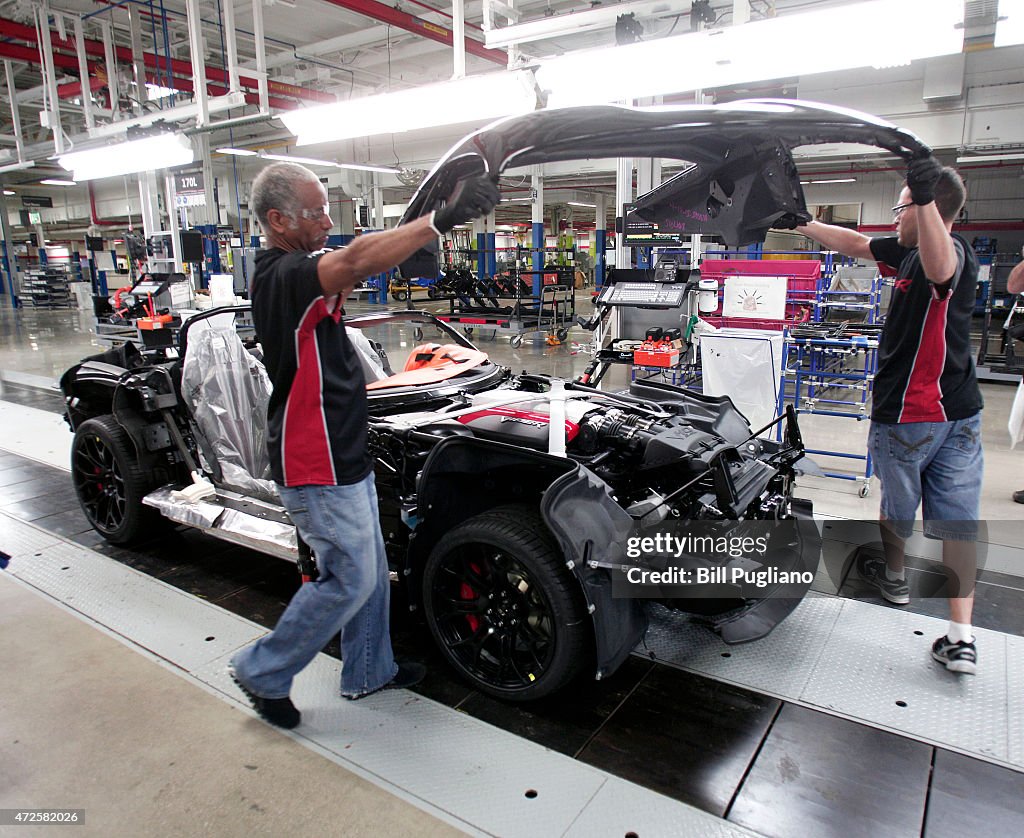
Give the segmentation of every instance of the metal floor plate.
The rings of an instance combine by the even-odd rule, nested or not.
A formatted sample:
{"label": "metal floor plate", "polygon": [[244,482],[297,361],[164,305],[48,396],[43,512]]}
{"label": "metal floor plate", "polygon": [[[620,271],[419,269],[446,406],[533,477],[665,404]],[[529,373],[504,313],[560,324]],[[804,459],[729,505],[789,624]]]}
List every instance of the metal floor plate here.
{"label": "metal floor plate", "polygon": [[689,622],[683,616],[665,609],[656,609],[644,643],[638,648],[639,652],[650,650],[661,661],[717,679],[783,698],[799,696],[810,677],[841,610],[843,601],[832,597],[809,595],[771,634],[753,643],[729,646],[707,628]]}
{"label": "metal floor plate", "polygon": [[17,454],[70,472],[70,454],[73,437],[61,415],[34,408],[0,400],[0,425],[4,430],[3,449]]}
{"label": "metal floor plate", "polygon": [[996,760],[1008,762],[1007,737],[1009,718],[1007,700],[1005,635],[975,628],[979,651],[978,675],[958,677],[930,658],[930,645],[947,627],[944,620],[847,600],[809,681],[799,697],[803,703],[836,711],[843,715],[930,742]]}
{"label": "metal floor plate", "polygon": [[12,560],[8,568],[11,574],[120,636],[128,639],[157,656],[189,671],[240,646],[266,632],[263,628],[227,612],[222,612],[214,624],[209,619],[211,606],[184,592],[99,554],[71,543],[61,542],[30,556]]}
{"label": "metal floor plate", "polygon": [[0,512],[0,548],[14,560],[30,557],[46,548],[62,542],[60,538],[32,525]]}
{"label": "metal floor plate", "polygon": [[[683,803],[621,781],[606,773],[408,691],[389,691],[350,703],[339,698],[340,662],[322,654],[296,679],[293,697],[303,711],[303,725],[289,736],[441,819],[472,833],[509,836],[581,834],[581,824],[595,824],[585,834],[619,836],[618,824],[626,819],[637,835],[674,834],[738,837],[745,832]],[[265,632],[264,628],[79,545],[54,538],[41,543],[34,527],[12,526],[0,530],[0,549],[17,542],[19,559],[9,564],[9,574],[202,686],[253,713],[225,673],[231,653]],[[694,829],[666,833],[664,824],[694,824]],[[612,819],[611,807],[629,806]]]}
{"label": "metal floor plate", "polygon": [[616,836],[656,836],[660,838],[749,838],[758,834],[695,808],[681,813],[673,799],[657,795],[653,797],[648,790],[622,779],[612,778],[607,781],[565,834],[565,838],[592,838],[599,835]]}
{"label": "metal floor plate", "polygon": [[1008,761],[1015,765],[1024,766],[1024,712],[1021,708],[1024,703],[1024,637],[1006,635],[1007,697],[1010,707],[1008,737]]}
{"label": "metal floor plate", "polygon": [[931,643],[947,628],[945,620],[862,602],[812,593],[768,637],[747,645],[730,647],[708,631],[671,612],[659,611],[637,655],[652,651],[667,664],[907,736],[1019,770],[1024,769],[1024,719],[1016,702],[1024,692],[1024,638],[976,628],[979,656],[977,676],[955,676],[930,657]]}

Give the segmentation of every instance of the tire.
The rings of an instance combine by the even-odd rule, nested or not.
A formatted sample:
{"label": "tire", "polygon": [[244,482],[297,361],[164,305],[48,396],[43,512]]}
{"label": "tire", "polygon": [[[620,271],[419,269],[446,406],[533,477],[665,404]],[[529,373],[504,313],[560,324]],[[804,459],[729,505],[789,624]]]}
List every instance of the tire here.
{"label": "tire", "polygon": [[523,338],[522,335],[513,335],[510,339],[510,344],[512,348],[517,348],[521,346],[523,342]]}
{"label": "tire", "polygon": [[165,469],[146,469],[138,462],[133,444],[127,433],[111,415],[105,415],[87,420],[78,426],[72,443],[71,466],[73,484],[83,511],[91,526],[107,540],[115,544],[129,544],[163,531],[168,524],[157,511],[142,504],[142,497],[168,480]]}
{"label": "tire", "polygon": [[568,330],[564,328],[560,328],[556,330],[555,335],[558,341],[563,342],[567,339],[568,335]]}
{"label": "tire", "polygon": [[396,291],[392,291],[392,298],[396,301],[402,302],[408,300],[410,296],[410,292],[406,290],[398,290]]}
{"label": "tire", "polygon": [[423,604],[428,626],[445,659],[481,692],[509,701],[530,701],[550,694],[566,686],[578,675],[592,655],[592,636],[582,593],[537,511],[525,506],[505,506],[483,513],[457,526],[440,539],[427,560],[423,575]]}

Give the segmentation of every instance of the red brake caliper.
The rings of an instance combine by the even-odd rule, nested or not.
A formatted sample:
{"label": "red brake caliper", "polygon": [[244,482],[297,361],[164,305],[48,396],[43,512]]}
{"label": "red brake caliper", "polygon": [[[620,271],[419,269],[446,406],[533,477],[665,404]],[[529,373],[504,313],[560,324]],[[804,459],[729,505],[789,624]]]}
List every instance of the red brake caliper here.
{"label": "red brake caliper", "polygon": [[[463,600],[475,600],[477,597],[477,593],[467,582],[462,582],[460,586],[460,598]],[[466,616],[467,623],[471,630],[474,634],[479,628],[479,618],[471,614]],[[470,563],[469,566],[472,571],[478,575],[481,573],[479,566],[474,563]]]}

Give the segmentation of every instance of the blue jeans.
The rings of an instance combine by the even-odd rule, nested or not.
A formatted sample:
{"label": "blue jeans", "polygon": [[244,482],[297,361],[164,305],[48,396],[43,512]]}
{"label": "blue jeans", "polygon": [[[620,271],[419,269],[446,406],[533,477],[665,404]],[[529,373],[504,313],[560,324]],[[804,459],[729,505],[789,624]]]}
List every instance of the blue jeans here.
{"label": "blue jeans", "polygon": [[869,446],[875,469],[881,484],[881,513],[895,533],[904,539],[910,537],[918,506],[923,503],[924,534],[935,539],[969,541],[977,538],[983,465],[981,438],[981,414],[966,419],[944,422],[927,422],[896,424],[871,423]]}
{"label": "blue jeans", "polygon": [[272,632],[239,652],[232,661],[236,677],[256,695],[266,698],[283,698],[289,694],[293,679],[340,631],[342,659],[341,694],[347,697],[358,697],[383,687],[397,675],[389,629],[390,592],[387,561],[379,520],[373,473],[359,483],[341,486],[278,487],[282,501],[302,537],[315,553],[320,578],[301,585]]}

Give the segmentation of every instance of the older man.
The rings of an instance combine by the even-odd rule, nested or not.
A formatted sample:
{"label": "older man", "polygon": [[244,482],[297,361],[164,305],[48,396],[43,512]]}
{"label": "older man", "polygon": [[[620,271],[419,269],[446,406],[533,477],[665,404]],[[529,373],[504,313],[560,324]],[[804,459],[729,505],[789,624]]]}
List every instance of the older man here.
{"label": "older man", "polygon": [[408,687],[424,677],[423,665],[394,661],[389,630],[389,583],[385,547],[380,528],[371,457],[367,448],[367,407],[364,375],[342,322],[344,298],[360,280],[389,269],[454,226],[490,212],[501,198],[495,183],[483,176],[460,182],[442,210],[391,231],[361,236],[343,250],[323,251],[331,224],[326,190],[313,173],[297,164],[281,163],[264,168],[252,187],[251,205],[266,234],[269,247],[258,254],[252,284],[253,316],[273,388],[268,410],[268,443],[272,473],[282,500],[299,532],[317,556],[319,578],[300,587],[272,632],[238,653],[231,662],[231,675],[264,720],[289,729],[300,723],[300,714],[289,698],[293,678],[340,631],[342,656],[341,695],[354,700],[386,687]]}
{"label": "older man", "polygon": [[950,601],[951,620],[947,632],[933,643],[932,657],[954,673],[974,674],[977,657],[971,626],[976,539],[982,474],[981,419],[982,400],[975,374],[970,343],[970,329],[979,267],[972,247],[950,230],[967,197],[959,174],[930,156],[913,160],[908,166],[906,183],[893,210],[897,236],[872,239],[852,230],[814,222],[796,229],[826,247],[854,257],[885,263],[898,271],[880,343],[878,371],[874,383],[869,447],[881,485],[881,531],[885,560],[864,560],[858,570],[891,603],[906,604],[910,597],[904,569],[904,540],[910,536],[917,508],[923,501],[924,534],[943,541],[943,562],[953,571],[957,586]]}

